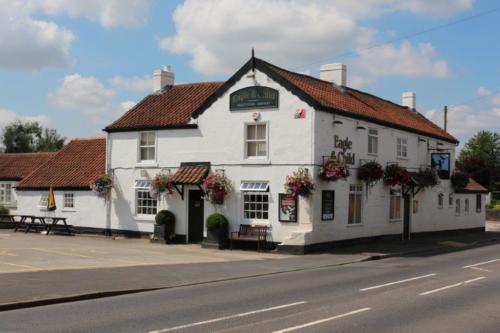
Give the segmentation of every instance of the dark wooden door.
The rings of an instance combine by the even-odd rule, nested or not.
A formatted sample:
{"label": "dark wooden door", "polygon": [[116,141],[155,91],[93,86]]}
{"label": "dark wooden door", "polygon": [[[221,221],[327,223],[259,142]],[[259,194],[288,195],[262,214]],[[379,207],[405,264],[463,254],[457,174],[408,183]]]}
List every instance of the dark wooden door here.
{"label": "dark wooden door", "polygon": [[410,195],[404,195],[404,201],[403,230],[403,239],[406,240],[410,239],[410,206],[411,202],[410,199]]}
{"label": "dark wooden door", "polygon": [[198,190],[190,190],[189,193],[188,224],[188,241],[191,243],[200,243],[203,239],[204,213],[204,201],[202,197],[202,191]]}

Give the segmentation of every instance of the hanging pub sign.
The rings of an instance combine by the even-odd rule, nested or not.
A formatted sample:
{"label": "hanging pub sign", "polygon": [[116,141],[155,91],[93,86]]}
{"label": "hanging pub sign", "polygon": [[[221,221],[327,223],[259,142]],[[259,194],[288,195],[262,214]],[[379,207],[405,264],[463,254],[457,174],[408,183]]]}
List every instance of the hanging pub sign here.
{"label": "hanging pub sign", "polygon": [[333,151],[332,150],[331,156],[336,156],[339,161],[344,161],[346,164],[353,165],[355,164],[355,153],[349,152],[352,148],[352,140],[351,142],[347,136],[345,139],[341,139],[339,136],[335,135],[334,138],[334,148],[341,150],[337,152]]}
{"label": "hanging pub sign", "polygon": [[268,87],[258,86],[253,86],[251,87],[246,87],[234,92],[230,96],[230,110],[250,109],[261,108],[278,108],[279,104],[279,92],[276,90]]}
{"label": "hanging pub sign", "polygon": [[279,222],[297,222],[297,197],[293,195],[281,193],[279,195]]}
{"label": "hanging pub sign", "polygon": [[449,179],[450,177],[450,153],[431,153],[431,168],[433,168],[441,179]]}

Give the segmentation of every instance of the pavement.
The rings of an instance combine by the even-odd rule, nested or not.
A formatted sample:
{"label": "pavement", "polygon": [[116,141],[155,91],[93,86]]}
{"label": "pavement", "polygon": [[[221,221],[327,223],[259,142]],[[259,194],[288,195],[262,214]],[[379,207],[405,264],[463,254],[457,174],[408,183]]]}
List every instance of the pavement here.
{"label": "pavement", "polygon": [[428,257],[442,252],[459,251],[491,245],[500,240],[500,223],[488,223],[488,233],[459,233],[414,239],[410,241],[388,241],[346,246],[325,253],[302,256],[290,256],[269,252],[237,251],[204,249],[197,245],[169,245],[151,244],[144,240],[126,239],[114,239],[82,236],[70,237],[15,233],[0,230],[0,291],[0,311],[88,299],[184,286],[190,286],[219,281],[228,281],[329,267],[341,266],[371,260],[403,256]]}
{"label": "pavement", "polygon": [[[460,251],[388,258],[384,260],[367,261],[337,266],[330,266],[252,277],[96,299],[0,312],[0,332],[148,332],[152,333],[177,332],[360,332],[449,332],[457,333],[482,332],[498,332],[500,321],[498,310],[500,306],[500,242],[490,242]],[[301,259],[316,261],[314,256],[303,256],[284,260]]]}

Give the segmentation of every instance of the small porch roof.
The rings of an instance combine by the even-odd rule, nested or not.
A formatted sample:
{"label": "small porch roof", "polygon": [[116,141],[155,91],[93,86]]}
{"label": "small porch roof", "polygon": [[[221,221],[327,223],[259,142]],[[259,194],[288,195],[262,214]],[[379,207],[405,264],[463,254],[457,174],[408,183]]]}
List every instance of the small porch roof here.
{"label": "small porch roof", "polygon": [[197,185],[201,184],[207,175],[209,171],[210,165],[207,163],[192,164],[190,163],[181,163],[180,167],[171,178],[172,183],[178,185]]}

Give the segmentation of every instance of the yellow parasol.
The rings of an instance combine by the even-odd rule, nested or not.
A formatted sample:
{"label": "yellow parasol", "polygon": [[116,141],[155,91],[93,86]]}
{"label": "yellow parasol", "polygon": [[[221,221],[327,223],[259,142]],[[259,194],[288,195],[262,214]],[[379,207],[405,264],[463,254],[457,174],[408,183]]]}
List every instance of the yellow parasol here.
{"label": "yellow parasol", "polygon": [[49,191],[48,195],[47,206],[48,211],[54,211],[56,210],[56,206],[54,193],[51,185]]}

